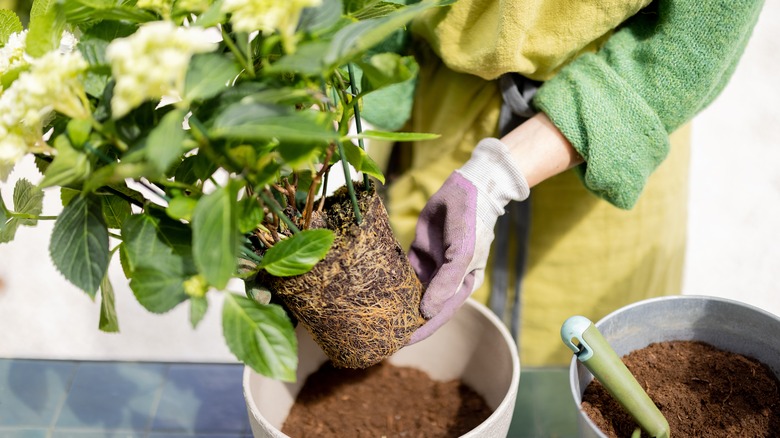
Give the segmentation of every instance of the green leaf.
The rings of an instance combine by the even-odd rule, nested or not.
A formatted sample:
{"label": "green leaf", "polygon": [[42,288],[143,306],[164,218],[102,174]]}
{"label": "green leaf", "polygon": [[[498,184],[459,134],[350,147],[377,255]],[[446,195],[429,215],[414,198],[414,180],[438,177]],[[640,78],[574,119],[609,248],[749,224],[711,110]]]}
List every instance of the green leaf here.
{"label": "green leaf", "polygon": [[2,196],[0,196],[0,243],[6,243],[12,241],[19,224],[19,220],[10,218],[9,211],[5,205],[4,201],[2,200]]}
{"label": "green leaf", "polygon": [[41,188],[66,185],[80,181],[84,178],[89,175],[91,167],[88,156],[72,147],[66,135],[60,135],[55,140],[54,145],[57,150],[57,155],[47,169],[43,179],[40,184]]}
{"label": "green leaf", "polygon": [[327,30],[335,25],[342,19],[342,0],[323,0],[320,5],[315,8],[306,8],[302,11],[298,26],[298,32],[302,31],[310,33],[315,33]]}
{"label": "green leaf", "polygon": [[262,221],[264,217],[264,213],[260,205],[254,197],[245,197],[238,202],[238,228],[240,233],[244,234],[253,231]]}
{"label": "green leaf", "polygon": [[349,141],[343,142],[343,143],[343,144],[347,162],[351,164],[358,172],[363,172],[376,178],[384,185],[385,180],[384,175],[379,167],[371,157],[362,149]]}
{"label": "green leaf", "polygon": [[161,216],[154,216],[150,214],[131,215],[126,221],[122,231],[124,242],[120,255],[126,275],[131,278],[130,286],[138,302],[149,311],[156,313],[167,312],[188,298],[184,288],[184,282],[196,272],[192,261],[191,236],[188,226]]}
{"label": "green leaf", "polygon": [[33,57],[39,57],[59,47],[63,31],[65,27],[65,16],[57,5],[57,0],[35,0],[31,9],[29,29],[26,38],[26,52]]}
{"label": "green leaf", "polygon": [[265,72],[272,73],[284,73],[288,72],[311,76],[324,75],[328,69],[324,57],[329,45],[326,41],[312,41],[298,45],[295,52],[282,57],[266,68]]}
{"label": "green leaf", "polygon": [[223,334],[228,346],[235,356],[258,373],[275,379],[292,382],[296,379],[295,372],[298,362],[297,341],[292,324],[283,309],[277,305],[263,305],[246,298],[228,292],[225,297],[222,315]]}
{"label": "green leaf", "polygon": [[92,131],[92,121],[89,119],[71,119],[66,126],[66,131],[71,144],[80,148],[86,143],[89,138]]}
{"label": "green leaf", "polygon": [[440,2],[429,0],[424,0],[418,3],[401,8],[385,16],[356,22],[339,30],[334,37],[324,58],[327,65],[333,68],[347,63],[358,57],[374,46],[380,43],[423,11],[433,7],[440,6]]}
{"label": "green leaf", "polygon": [[0,46],[4,46],[7,42],[11,34],[21,32],[23,31],[23,27],[21,21],[14,11],[6,9],[2,9],[0,12]]}
{"label": "green leaf", "polygon": [[232,184],[220,188],[200,199],[193,213],[192,223],[193,235],[193,255],[198,271],[202,273],[209,283],[218,289],[223,289],[236,270],[239,247],[239,238],[237,214],[237,191]]}
{"label": "green leaf", "polygon": [[75,199],[65,207],[55,223],[49,249],[52,261],[65,278],[94,298],[101,281],[105,275],[109,263],[108,232],[102,213],[100,201],[93,196],[88,196]]}
{"label": "green leaf", "polygon": [[277,149],[285,164],[296,170],[310,166],[315,158],[320,155],[325,146],[325,142],[296,142],[291,141],[280,144]]}
{"label": "green leaf", "polygon": [[367,6],[350,14],[350,15],[359,20],[363,20],[383,17],[390,14],[403,7],[403,4],[381,1],[377,2],[372,0]]}
{"label": "green leaf", "polygon": [[206,11],[203,12],[197,19],[194,24],[194,25],[206,28],[211,27],[224,22],[225,20],[225,15],[222,11],[223,0],[215,0]]}
{"label": "green leaf", "polygon": [[[35,186],[25,179],[19,179],[16,183],[13,194],[14,210],[18,213],[28,214],[38,216],[41,214],[43,207],[43,191],[39,188]],[[33,226],[37,224],[37,219],[19,219],[20,225]]]}
{"label": "green leaf", "polygon": [[128,21],[134,23],[141,23],[149,21],[153,21],[157,19],[155,15],[141,9],[125,5],[117,5],[118,2],[107,0],[69,0],[61,2],[63,12],[69,23],[74,24],[81,24],[99,20]]}
{"label": "green leaf", "polygon": [[432,140],[440,137],[440,134],[426,133],[400,132],[392,132],[369,130],[367,130],[360,134],[349,135],[348,138],[355,139],[359,139],[361,138],[366,139],[385,140],[406,142]]}
{"label": "green leaf", "polygon": [[337,139],[338,135],[330,125],[329,114],[310,110],[294,111],[288,108],[264,104],[239,102],[228,107],[217,117],[210,133],[212,137],[251,141],[266,141],[277,138],[280,142],[293,141],[291,142],[331,141]]}
{"label": "green leaf", "polygon": [[183,144],[187,137],[187,133],[182,126],[183,121],[187,111],[183,109],[176,109],[167,113],[149,135],[145,151],[145,155],[147,159],[159,172],[164,173],[181,155],[184,151]]}
{"label": "green leaf", "polygon": [[191,220],[193,212],[197,204],[197,199],[186,196],[174,196],[169,203],[166,212],[169,217],[177,220],[182,219],[187,221]]}
{"label": "green leaf", "polygon": [[0,85],[5,89],[9,88],[14,81],[18,78],[20,74],[28,70],[29,70],[30,66],[26,64],[14,68],[8,69],[5,71],[0,72]]}
{"label": "green leaf", "polygon": [[132,214],[131,207],[128,201],[116,195],[107,195],[101,196],[102,210],[108,228],[113,229],[121,229],[125,220]]}
{"label": "green leaf", "polygon": [[106,185],[115,186],[120,184],[129,178],[133,179],[141,177],[156,178],[160,173],[151,163],[133,163],[126,159],[125,162],[117,162],[101,167],[90,174],[83,185],[82,191],[87,192],[94,192]]}
{"label": "green leaf", "polygon": [[357,62],[362,71],[361,92],[365,94],[394,84],[404,82],[412,78],[417,74],[418,66],[414,58],[410,56],[402,57],[394,53],[381,53],[371,57],[368,62]]}
{"label": "green leaf", "polygon": [[119,332],[119,328],[118,319],[115,307],[115,297],[113,288],[109,280],[108,275],[105,275],[101,283],[100,288],[102,298],[99,323],[99,328],[101,331],[114,333]]}
{"label": "green leaf", "polygon": [[240,71],[239,66],[234,62],[222,55],[216,54],[201,54],[193,57],[191,61],[186,75],[185,82],[184,96],[186,100],[190,101],[210,98],[225,90],[230,83],[236,78]]}
{"label": "green leaf", "polygon": [[277,243],[267,251],[260,266],[272,275],[281,277],[298,275],[308,272],[316,263],[324,258],[335,239],[335,235],[332,231],[325,229],[309,229],[296,234]]}
{"label": "green leaf", "polygon": [[[0,196],[0,213],[4,216],[2,216],[4,219],[9,211],[6,206],[2,196]],[[0,222],[0,228],[4,224],[1,220]]]}
{"label": "green leaf", "polygon": [[60,195],[61,203],[63,207],[67,206],[71,201],[81,194],[81,191],[64,187],[60,187]]}
{"label": "green leaf", "polygon": [[152,265],[144,263],[137,267],[133,273],[130,286],[138,302],[149,311],[155,313],[164,313],[172,309],[189,297],[184,290],[183,284],[187,277],[181,258],[171,254],[167,256],[158,258],[156,264]]}
{"label": "green leaf", "polygon": [[169,259],[174,260],[174,264],[182,266],[182,272],[187,275],[195,274],[194,262],[192,262],[192,250],[191,245],[192,235],[188,226],[162,216],[154,216],[150,214],[138,214],[130,217],[125,221],[122,230],[127,261],[127,266],[126,270],[132,273],[137,269],[144,266],[154,267],[167,264]]}
{"label": "green leaf", "polygon": [[192,297],[190,300],[190,322],[194,330],[206,314],[208,307],[208,300],[204,297]]}
{"label": "green leaf", "polygon": [[216,171],[217,167],[205,154],[197,154],[186,157],[177,168],[174,177],[176,181],[186,184],[194,184],[199,180],[203,181],[207,179]]}

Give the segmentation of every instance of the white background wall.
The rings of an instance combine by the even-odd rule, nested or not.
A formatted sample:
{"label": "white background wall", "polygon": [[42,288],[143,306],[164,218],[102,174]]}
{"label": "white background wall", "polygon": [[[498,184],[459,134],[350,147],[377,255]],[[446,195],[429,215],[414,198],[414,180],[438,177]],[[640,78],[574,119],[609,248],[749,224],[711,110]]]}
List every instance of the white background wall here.
{"label": "white background wall", "polygon": [[780,314],[780,31],[777,25],[780,14],[780,1],[766,1],[753,36],[730,83],[714,104],[701,113],[693,122],[689,241],[684,292],[688,294],[706,294],[738,299]]}
{"label": "white background wall", "polygon": [[[780,18],[780,3],[767,1],[758,25],[732,81],[715,103],[694,119],[693,130],[689,246],[684,293],[715,295],[748,302],[780,315],[780,78],[780,27],[774,25]],[[196,331],[190,328],[186,306],[182,306],[165,315],[150,315],[137,304],[115,260],[109,274],[115,289],[121,334],[108,334],[97,331],[99,304],[66,282],[50,263],[47,249],[52,223],[44,222],[37,229],[21,228],[14,243],[0,245],[0,357],[207,361],[236,361],[223,343],[220,324],[220,294],[211,294],[211,307]],[[58,210],[59,200],[57,191],[46,191],[44,214],[53,214]],[[19,166],[10,180],[23,176],[38,180],[33,164],[26,161]],[[6,184],[2,188],[6,202],[10,202],[11,191]],[[239,283],[231,287],[236,293],[243,290]]]}

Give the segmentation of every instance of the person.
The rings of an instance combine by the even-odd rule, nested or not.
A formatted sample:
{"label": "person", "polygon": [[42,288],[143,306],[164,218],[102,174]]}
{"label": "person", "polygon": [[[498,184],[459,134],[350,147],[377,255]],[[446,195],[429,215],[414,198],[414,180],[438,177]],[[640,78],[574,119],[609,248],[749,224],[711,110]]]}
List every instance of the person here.
{"label": "person", "polygon": [[422,340],[444,324],[469,296],[487,303],[514,328],[524,366],[563,365],[572,357],[558,335],[564,319],[578,313],[595,321],[617,308],[650,297],[680,293],[685,249],[690,120],[717,96],[729,79],[745,47],[763,4],[758,0],[656,0],[569,0],[460,0],[450,6],[428,10],[410,25],[420,66],[411,116],[403,129],[442,134],[437,140],[395,146],[392,162],[407,162],[387,187],[386,204],[394,230],[426,288],[420,310],[429,321],[412,336],[412,343]]}

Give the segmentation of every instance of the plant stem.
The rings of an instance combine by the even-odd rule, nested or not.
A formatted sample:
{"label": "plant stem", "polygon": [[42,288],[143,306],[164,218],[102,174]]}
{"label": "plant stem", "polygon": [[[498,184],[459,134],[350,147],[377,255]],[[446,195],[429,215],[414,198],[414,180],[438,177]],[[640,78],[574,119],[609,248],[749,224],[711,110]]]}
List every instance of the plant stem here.
{"label": "plant stem", "polygon": [[341,158],[342,165],[345,176],[345,182],[347,187],[348,193],[352,203],[355,215],[356,223],[359,225],[362,221],[362,215],[360,211],[353,184],[349,168],[349,163],[346,161],[344,147],[342,142],[338,140],[337,144]]}
{"label": "plant stem", "polygon": [[240,246],[241,250],[243,254],[244,255],[251,260],[257,263],[261,263],[262,262],[262,258],[258,256],[250,249],[244,246]]}
{"label": "plant stem", "polygon": [[[351,91],[354,101],[354,105],[353,105],[355,117],[356,128],[357,134],[361,134],[363,131],[359,107],[359,99],[356,97],[359,91],[356,86],[353,68],[351,63],[347,64]],[[363,175],[363,180],[365,188],[368,189],[369,185],[369,177],[365,172]],[[360,148],[365,151],[365,146],[362,138],[358,138],[358,143]]]}
{"label": "plant stem", "polygon": [[253,79],[255,76],[254,67],[249,65],[247,60],[241,51],[236,45],[228,33],[222,28],[222,34],[223,40],[227,46],[247,72]]}
{"label": "plant stem", "polygon": [[100,190],[104,189],[109,192],[124,199],[130,203],[144,209],[144,204],[120,191],[109,186],[104,186],[99,189]]}
{"label": "plant stem", "polygon": [[295,233],[299,233],[300,231],[296,225],[285,215],[280,207],[276,201],[268,197],[267,194],[262,191],[258,191],[258,195],[274,214],[278,218],[283,222]]}
{"label": "plant stem", "polygon": [[[362,223],[362,218],[355,192],[348,161],[346,159],[345,150],[342,141],[336,141],[338,148],[343,170],[345,177],[345,184],[353,206],[356,222],[358,224]],[[334,75],[341,87],[333,87],[338,89],[339,97],[343,105],[342,117],[339,123],[339,132],[342,136],[346,134],[348,130],[348,123],[350,115],[347,109],[348,101],[347,96],[346,85],[337,69]]]}
{"label": "plant stem", "polygon": [[109,232],[109,236],[115,238],[119,240],[123,240],[122,236],[118,234],[111,232]]}
{"label": "plant stem", "polygon": [[10,217],[14,218],[30,220],[54,220],[58,219],[58,216],[40,216],[32,214],[26,213],[18,213],[10,211],[7,211],[7,213]]}

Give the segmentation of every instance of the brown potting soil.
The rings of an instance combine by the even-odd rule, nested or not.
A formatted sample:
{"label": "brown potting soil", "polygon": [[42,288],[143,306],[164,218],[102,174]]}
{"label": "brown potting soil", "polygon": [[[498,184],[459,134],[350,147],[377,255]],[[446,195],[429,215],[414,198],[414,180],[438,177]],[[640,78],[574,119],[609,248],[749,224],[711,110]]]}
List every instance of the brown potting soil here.
{"label": "brown potting soil", "polygon": [[441,382],[433,380],[424,372],[414,368],[395,366],[385,361],[368,368],[359,370],[335,368],[329,361],[307,378],[282,428],[282,432],[293,438],[320,437],[358,438],[367,437],[422,437],[431,438],[458,437],[473,429],[493,413],[482,397],[460,380]]}
{"label": "brown potting soil", "polygon": [[[669,424],[672,437],[780,437],[780,382],[768,367],[755,359],[717,349],[709,344],[691,341],[671,341],[652,344],[622,357],[623,361],[664,415]],[[589,417],[609,437],[630,437],[637,425],[598,381],[594,380],[586,389],[583,395],[582,407]]]}

